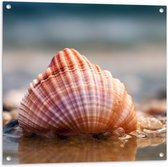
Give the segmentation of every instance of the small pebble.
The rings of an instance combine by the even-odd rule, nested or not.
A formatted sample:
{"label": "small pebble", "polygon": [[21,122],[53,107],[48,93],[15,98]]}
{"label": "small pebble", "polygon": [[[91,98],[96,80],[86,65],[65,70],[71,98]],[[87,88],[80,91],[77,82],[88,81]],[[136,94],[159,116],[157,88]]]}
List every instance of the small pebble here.
{"label": "small pebble", "polygon": [[2,115],[3,113],[3,127],[6,127],[4,126],[10,122],[10,121],[15,120],[18,118],[18,110],[14,109],[13,110],[9,112],[10,111],[3,111]]}
{"label": "small pebble", "polygon": [[8,92],[4,95],[4,103],[3,101],[4,108],[7,108],[9,110],[16,108],[18,108],[20,104],[20,102],[24,95],[24,91],[22,90],[12,90]]}
{"label": "small pebble", "polygon": [[121,137],[125,135],[125,132],[123,128],[120,127],[115,129],[112,131],[112,136]]}
{"label": "small pebble", "polygon": [[144,129],[143,131],[145,132],[146,136],[151,138],[152,137],[157,137],[161,136],[161,134],[158,130],[154,130]]}
{"label": "small pebble", "polygon": [[3,114],[3,127],[12,120],[12,118],[9,112],[4,111],[2,114]]}
{"label": "small pebble", "polygon": [[126,140],[132,138],[130,135],[125,134],[125,135],[118,138],[120,140]]}
{"label": "small pebble", "polygon": [[161,137],[163,133],[164,135],[166,132],[166,128],[162,128],[162,129],[155,130],[143,129],[143,131],[146,135],[148,137]]}
{"label": "small pebble", "polygon": [[145,138],[146,137],[145,133],[139,130],[137,130],[132,132],[129,134],[138,138]]}
{"label": "small pebble", "polygon": [[161,121],[153,117],[154,118],[148,117],[145,118],[144,116],[143,118],[139,119],[139,123],[141,128],[143,129],[147,129],[154,130],[159,129],[163,127],[163,125]]}
{"label": "small pebble", "polygon": [[19,118],[18,117],[18,110],[16,109],[12,109],[14,110],[10,111],[10,116],[11,114],[12,120]]}
{"label": "small pebble", "polygon": [[154,130],[143,129],[143,130],[145,133],[147,137],[156,137],[157,135],[156,134],[158,133]]}

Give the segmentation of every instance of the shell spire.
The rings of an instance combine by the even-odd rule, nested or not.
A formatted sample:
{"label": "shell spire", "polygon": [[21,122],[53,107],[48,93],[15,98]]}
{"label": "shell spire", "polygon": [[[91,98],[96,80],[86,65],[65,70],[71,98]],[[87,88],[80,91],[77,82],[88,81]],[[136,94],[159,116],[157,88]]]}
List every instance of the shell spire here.
{"label": "shell spire", "polygon": [[113,78],[110,72],[101,69],[98,65],[94,65],[89,62],[89,60],[74,49],[69,49],[67,48],[62,51],[58,51],[58,55],[54,56],[47,69],[41,74],[31,83],[27,93],[21,102],[19,114],[19,123],[23,130],[30,133],[41,134],[49,133],[54,134],[83,134],[81,133],[90,134],[95,134],[107,132],[111,132],[115,129],[121,127],[128,133],[136,129],[137,123],[136,115],[131,96],[127,92],[124,85],[117,79]]}

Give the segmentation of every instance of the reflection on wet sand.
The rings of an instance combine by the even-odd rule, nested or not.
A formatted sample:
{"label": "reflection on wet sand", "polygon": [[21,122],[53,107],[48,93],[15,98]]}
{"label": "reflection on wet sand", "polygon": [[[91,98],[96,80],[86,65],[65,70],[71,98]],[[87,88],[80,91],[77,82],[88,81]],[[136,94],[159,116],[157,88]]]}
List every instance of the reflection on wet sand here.
{"label": "reflection on wet sand", "polygon": [[133,138],[124,143],[121,141],[108,138],[109,139],[100,140],[92,138],[73,138],[64,140],[60,140],[42,139],[38,137],[35,137],[31,138],[22,138],[19,143],[19,147],[18,151],[19,155],[19,162],[22,163],[45,163],[68,162],[91,162],[114,161],[126,161],[135,160],[137,148],[136,139]]}

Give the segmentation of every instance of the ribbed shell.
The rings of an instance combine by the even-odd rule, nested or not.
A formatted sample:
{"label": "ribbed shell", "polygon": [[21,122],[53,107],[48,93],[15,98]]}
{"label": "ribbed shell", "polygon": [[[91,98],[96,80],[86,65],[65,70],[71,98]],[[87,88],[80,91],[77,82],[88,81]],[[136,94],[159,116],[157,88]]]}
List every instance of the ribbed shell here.
{"label": "ribbed shell", "polygon": [[39,75],[30,85],[26,94],[22,100],[19,113],[19,123],[24,131],[38,134],[45,133],[52,133],[57,134],[65,133],[70,134],[93,133],[100,133],[112,131],[118,127],[122,127],[127,132],[135,130],[137,122],[133,103],[130,95],[128,95],[124,85],[117,79],[113,78],[109,71],[101,70],[99,66],[91,64],[85,57],[81,55],[75,50],[66,48],[58,53],[52,60],[45,72]]}

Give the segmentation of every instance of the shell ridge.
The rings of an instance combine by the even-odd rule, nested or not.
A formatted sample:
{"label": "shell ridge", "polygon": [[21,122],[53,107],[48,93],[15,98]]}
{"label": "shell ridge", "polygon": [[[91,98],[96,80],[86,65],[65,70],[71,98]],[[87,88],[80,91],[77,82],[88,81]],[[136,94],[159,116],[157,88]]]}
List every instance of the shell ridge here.
{"label": "shell ridge", "polygon": [[[35,90],[35,88],[32,88],[32,92],[33,91],[35,96],[40,100],[42,105],[47,108],[48,108],[48,110],[52,112],[56,117],[56,119],[59,119],[62,123],[63,124],[67,126],[66,122],[63,121],[59,118],[61,117],[56,116],[57,112],[54,112],[54,111],[50,109],[50,106],[49,109],[47,105],[46,104],[48,103],[44,103],[44,100],[46,99],[42,99],[39,95]],[[48,118],[51,118],[47,115],[46,114],[46,112],[43,112]],[[34,102],[30,100],[32,99],[30,97],[29,99],[34,105]],[[47,123],[44,119],[42,120],[46,122],[47,125],[48,121]],[[33,112],[34,114],[36,113],[34,112]],[[37,104],[37,106],[38,106],[38,105]],[[31,110],[30,109],[30,111],[31,111]],[[53,124],[53,126],[54,126],[54,125]]]}
{"label": "shell ridge", "polygon": [[[30,116],[30,120],[31,122],[31,117],[39,118],[39,115],[38,114],[41,110],[41,108],[39,108],[38,104],[37,106],[36,103],[36,101],[33,101],[30,97],[29,101],[33,104],[36,105],[36,106],[36,110],[37,109],[35,112],[32,112],[32,109],[34,111],[31,107],[24,104],[21,105],[24,106],[25,109],[26,107],[29,112],[26,113]],[[45,112],[42,113],[44,113],[47,118],[48,116],[48,118],[50,121],[47,121],[45,119],[44,120],[42,116],[41,119],[45,122],[46,122],[47,125],[53,126],[54,125],[50,123],[51,121],[52,119],[53,121],[53,118],[49,118],[51,117]],[[48,107],[43,104],[45,104],[42,100],[42,103],[45,107],[46,108]],[[37,113],[36,111],[39,110],[39,112]],[[23,108],[22,109],[23,111]]]}
{"label": "shell ridge", "polygon": [[105,71],[103,71],[105,75],[105,79],[107,84],[106,88],[109,88],[107,89],[111,91],[107,91],[108,93],[106,102],[110,103],[107,105],[111,106],[111,110],[110,108],[107,113],[109,115],[107,116],[108,120],[106,126],[106,128],[108,131],[111,123],[111,120],[114,113],[113,108],[113,97],[114,99],[113,95],[112,91],[113,93],[113,82],[112,81],[113,79],[110,73],[104,70]]}
{"label": "shell ridge", "polygon": [[[26,120],[28,125],[29,124],[29,126],[30,126],[36,129],[38,129],[38,127],[43,128],[43,126],[41,126],[40,124],[38,124],[36,122],[32,121],[31,117],[27,117],[24,114],[22,114],[21,113],[19,114],[19,118],[18,118],[20,123],[20,120],[22,120],[21,122],[24,122],[23,120]],[[29,109],[30,108],[24,105],[24,104],[21,104],[25,106],[25,108],[19,108],[22,109],[22,111],[27,111],[24,109],[27,108],[27,110],[31,110]],[[29,114],[27,114],[27,116],[30,116]],[[33,115],[30,115],[33,116]],[[36,125],[36,126],[33,126]],[[27,113],[29,113],[27,112]],[[25,119],[25,118],[27,118]],[[22,119],[21,118],[22,118]],[[32,124],[31,123],[32,123]]]}
{"label": "shell ridge", "polygon": [[[130,111],[130,103],[128,107],[128,102],[131,101],[128,99],[128,95],[125,97],[124,108],[121,113],[119,118],[115,124],[115,126],[120,126],[118,125],[122,124],[123,120],[127,117]],[[128,101],[128,100],[129,100],[129,101]]]}
{"label": "shell ridge", "polygon": [[124,101],[125,97],[127,93],[125,90],[124,86],[123,89],[121,89],[122,91],[120,95],[120,96],[117,94],[119,93],[117,89],[117,88],[120,84],[120,88],[122,84],[123,83],[117,82],[119,81],[113,78],[113,83],[112,81],[113,85],[113,90],[115,90],[115,93],[113,93],[114,97],[113,95],[112,103],[113,107],[112,105],[112,113],[113,113],[111,118],[111,122],[109,126],[109,128],[113,129],[111,128],[114,127],[115,129],[116,125],[115,125],[119,118],[123,108],[124,108],[124,106],[120,104],[119,106],[118,103],[118,97],[121,97],[120,98],[121,102]]}
{"label": "shell ridge", "polygon": [[[72,121],[69,123],[73,124],[74,127],[77,127],[75,128],[78,132],[78,126],[74,116],[74,113],[76,113],[76,111],[74,111],[73,115],[71,112],[71,114],[67,114],[72,118]],[[62,75],[60,75],[60,77],[62,81],[62,83],[64,86],[68,96],[68,98],[71,102],[70,96],[69,98],[68,90],[66,86],[66,81],[64,80],[64,76]],[[62,101],[64,106],[65,110],[68,111],[68,108],[66,108],[70,106],[65,104],[64,105],[65,101]],[[58,61],[55,63],[59,64]]]}
{"label": "shell ridge", "polygon": [[[74,98],[79,97],[79,102],[78,104],[78,99],[76,100],[77,104],[77,108],[79,109],[79,113],[80,117],[82,120],[78,123],[78,126],[81,127],[81,121],[83,122],[87,122],[88,121],[84,119],[88,118],[86,116],[87,109],[85,105],[84,107],[84,103],[86,102],[86,99],[82,97],[85,97],[81,95],[85,95],[85,93],[84,89],[82,85],[84,84],[82,76],[81,78],[78,79],[80,79],[79,82],[81,82],[81,90],[79,89],[80,87],[76,89],[80,90],[79,91],[78,93],[79,95],[75,97],[73,93],[73,98],[76,99]],[[83,76],[82,75],[83,70],[77,70],[79,71],[79,75]],[[78,57],[77,53],[72,50],[71,50],[74,54],[77,58]],[[81,112],[80,105],[81,104],[83,109]],[[73,80],[75,79],[74,77]],[[82,61],[81,59],[80,61]],[[71,87],[73,87],[72,85]],[[87,69],[87,66],[86,67]]]}
{"label": "shell ridge", "polygon": [[[70,49],[66,51],[68,53],[69,57],[72,62],[73,65],[82,66],[87,66],[87,64],[85,60],[84,61],[83,56],[81,56],[78,52],[73,50],[74,49]],[[73,54],[73,58],[72,56]]]}
{"label": "shell ridge", "polygon": [[[41,84],[41,82],[45,82],[46,80],[52,76],[57,76],[58,75],[65,74],[67,72],[73,72],[78,70],[83,71],[92,70],[94,69],[84,68],[79,69],[77,65],[76,68],[72,69],[68,69],[63,71],[57,72],[53,72],[51,75],[44,79],[41,79],[37,84],[37,81],[35,85],[32,84],[32,86],[30,86],[29,90],[32,88],[30,87],[35,87]],[[52,68],[51,67],[47,68],[52,70]],[[97,72],[98,75],[100,72]],[[47,73],[45,72],[44,71],[45,74],[44,75]]]}
{"label": "shell ridge", "polygon": [[96,73],[95,72],[94,66],[92,66],[93,68],[92,74],[93,82],[95,85],[95,93],[97,104],[96,102],[95,111],[95,119],[94,128],[96,128],[98,123],[98,119],[100,108],[101,110],[100,103],[100,98],[101,94],[98,92],[99,90],[98,86],[98,82],[97,77],[98,77]]}
{"label": "shell ridge", "polygon": [[[81,66],[85,64],[86,64],[83,58],[77,51],[75,53],[74,49],[70,49],[66,48],[62,51],[61,51],[55,56],[54,57],[48,67],[54,67],[58,70],[62,70],[62,68],[69,67],[71,67],[68,69],[72,69],[70,68],[74,66],[74,65]],[[59,64],[57,63],[59,60]],[[73,53],[75,54],[70,54]],[[76,62],[74,61],[77,60]]]}
{"label": "shell ridge", "polygon": [[[77,88],[79,92],[79,95],[78,95],[80,99],[79,99],[81,104],[82,104],[83,111],[81,112],[80,108],[79,111],[79,113],[83,122],[82,123],[83,124],[85,122],[86,129],[89,129],[88,118],[89,108],[88,101],[87,103],[88,99],[86,98],[85,98],[87,91],[85,93],[85,89],[84,91],[83,86],[81,86],[81,89],[82,90],[79,89],[80,87]],[[85,77],[78,77],[78,81],[80,82],[80,85],[82,85],[86,82]],[[78,58],[78,62],[80,60],[82,63],[83,61],[83,65],[84,63],[86,64],[86,68],[87,69],[86,72],[86,73],[90,73],[89,72],[88,69],[89,70],[88,63],[86,63],[84,62],[87,62]],[[77,76],[86,76],[86,75],[83,70],[80,70],[76,72],[80,75]],[[72,50],[72,51],[77,58],[78,56],[79,57],[79,55],[76,51]],[[91,85],[90,80],[88,80],[88,86]],[[76,101],[78,104],[78,99]],[[86,105],[83,104],[86,103]],[[81,106],[79,105],[78,105],[79,107]],[[81,55],[80,58],[81,57],[82,57]],[[81,126],[81,122],[80,125]],[[83,125],[82,126],[83,128]]]}
{"label": "shell ridge", "polygon": [[[56,109],[57,107],[59,112],[60,112],[56,117],[57,119],[61,119],[62,125],[63,126],[65,126],[65,122],[67,127],[68,126],[69,129],[73,130],[75,127],[72,123],[70,120],[70,122],[68,121],[69,119],[67,116],[66,112],[64,112],[68,110],[69,109],[65,106],[67,106],[66,103],[66,102],[63,97],[62,95],[61,97],[62,91],[57,91],[57,92],[55,95],[53,92],[53,96],[51,94],[51,98],[55,99],[52,97],[54,96],[56,100],[57,98],[58,100],[57,101],[54,106],[53,113],[55,113],[57,112],[54,112],[56,106]],[[65,105],[64,103],[65,101]],[[63,110],[64,109],[66,110]]]}
{"label": "shell ridge", "polygon": [[135,115],[137,113],[133,112],[130,112],[134,110],[134,106],[132,105],[131,105],[129,114],[127,116],[123,122],[122,122],[121,126],[124,127],[125,127],[126,132],[128,128],[128,130],[131,129],[136,130],[136,128],[134,127],[137,127],[132,125],[136,124],[137,121]]}
{"label": "shell ridge", "polygon": [[[103,90],[105,89],[105,85],[104,78],[102,73],[100,73],[100,77],[101,83]],[[101,103],[103,104],[103,108],[102,111],[106,111],[105,110],[105,107],[104,109],[105,103],[105,95],[106,94],[102,93],[102,99]],[[101,122],[102,120],[100,116],[100,113],[101,111],[99,111],[98,116],[98,122]],[[104,124],[104,126],[105,126],[105,125]]]}
{"label": "shell ridge", "polygon": [[[25,111],[24,110],[28,112],[25,112],[24,113],[24,114],[22,114],[23,112],[19,112],[21,113],[18,115],[23,116],[25,115],[25,113],[26,113],[27,116],[32,116],[36,116],[35,113],[32,113],[32,115],[30,115],[30,111],[31,111],[29,107],[23,103],[22,102],[22,107],[20,107],[21,111]],[[28,118],[27,120],[29,125],[30,123],[31,122],[33,121],[30,119],[28,119],[32,117],[26,117]],[[37,126],[41,127],[41,126],[37,124]],[[23,109],[23,107],[24,107],[24,108]],[[27,110],[25,110],[25,109],[26,109]],[[36,124],[36,123],[35,122],[35,124]]]}

